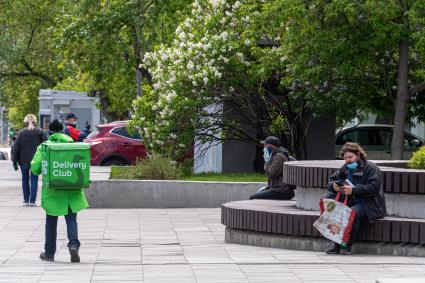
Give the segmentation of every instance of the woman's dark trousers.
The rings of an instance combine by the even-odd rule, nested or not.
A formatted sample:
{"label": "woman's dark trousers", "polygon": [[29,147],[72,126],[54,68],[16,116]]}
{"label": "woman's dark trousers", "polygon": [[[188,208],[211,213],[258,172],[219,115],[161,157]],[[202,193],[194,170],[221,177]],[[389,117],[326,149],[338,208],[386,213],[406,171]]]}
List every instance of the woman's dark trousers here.
{"label": "woman's dark trousers", "polygon": [[38,176],[33,174],[30,169],[30,165],[28,164],[21,164],[20,167],[22,174],[22,185],[24,201],[26,203],[35,203],[36,201],[38,186]]}

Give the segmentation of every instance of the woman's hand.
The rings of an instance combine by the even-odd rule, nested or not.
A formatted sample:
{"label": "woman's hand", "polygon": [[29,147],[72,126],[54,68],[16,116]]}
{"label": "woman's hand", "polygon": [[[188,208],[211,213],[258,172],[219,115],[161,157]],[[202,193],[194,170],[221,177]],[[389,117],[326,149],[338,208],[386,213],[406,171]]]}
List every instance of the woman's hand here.
{"label": "woman's hand", "polygon": [[333,186],[334,191],[339,192],[341,191],[341,187],[336,184],[336,181],[335,183],[334,181]]}
{"label": "woman's hand", "polygon": [[345,195],[350,195],[352,194],[352,190],[353,190],[352,186],[346,185],[345,185],[341,187],[342,190]]}

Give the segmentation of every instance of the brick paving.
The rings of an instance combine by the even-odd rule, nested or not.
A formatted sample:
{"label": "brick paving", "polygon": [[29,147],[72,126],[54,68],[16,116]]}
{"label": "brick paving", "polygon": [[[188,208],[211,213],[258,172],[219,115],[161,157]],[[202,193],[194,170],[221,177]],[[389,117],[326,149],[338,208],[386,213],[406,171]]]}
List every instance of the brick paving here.
{"label": "brick paving", "polygon": [[[236,245],[224,243],[224,228],[220,223],[220,212],[219,208],[193,209],[87,209],[78,215],[80,241],[82,245],[80,251],[81,263],[70,263],[67,246],[65,219],[60,218],[58,228],[58,250],[54,262],[42,262],[38,257],[44,245],[44,211],[39,207],[21,207],[20,175],[12,170],[11,163],[0,160],[0,282],[179,282],[320,282],[375,282],[379,278],[393,278],[392,282],[408,282],[402,278],[416,278],[415,282],[425,282],[425,258],[372,256],[359,255],[345,256],[329,256],[323,253],[286,250]],[[102,173],[96,173],[101,179]]]}

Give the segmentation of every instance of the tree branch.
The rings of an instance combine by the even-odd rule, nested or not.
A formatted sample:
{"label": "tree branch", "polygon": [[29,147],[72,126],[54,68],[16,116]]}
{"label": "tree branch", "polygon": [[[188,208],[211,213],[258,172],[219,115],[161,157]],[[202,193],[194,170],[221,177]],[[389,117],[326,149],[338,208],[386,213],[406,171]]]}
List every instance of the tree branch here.
{"label": "tree branch", "polygon": [[414,86],[413,86],[409,89],[409,93],[410,97],[411,97],[417,94],[417,93],[425,90],[425,82],[418,84]]}
{"label": "tree branch", "polygon": [[11,77],[15,76],[16,77],[20,77],[31,76],[32,74],[28,72],[0,72],[0,77]]}
{"label": "tree branch", "polygon": [[27,49],[30,49],[32,43],[36,30],[36,28],[34,28],[31,30],[31,34],[27,45]]}
{"label": "tree branch", "polygon": [[22,62],[27,70],[28,70],[31,75],[37,77],[41,78],[43,80],[48,83],[49,86],[51,87],[56,85],[56,83],[53,79],[48,76],[35,71],[34,71],[25,59],[23,59]]}

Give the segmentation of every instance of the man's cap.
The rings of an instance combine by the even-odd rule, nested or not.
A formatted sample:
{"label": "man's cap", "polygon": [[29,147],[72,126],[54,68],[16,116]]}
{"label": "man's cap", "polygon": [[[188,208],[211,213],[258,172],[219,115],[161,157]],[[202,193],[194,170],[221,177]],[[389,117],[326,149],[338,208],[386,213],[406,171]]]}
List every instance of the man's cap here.
{"label": "man's cap", "polygon": [[52,132],[62,132],[63,130],[63,125],[58,119],[54,119],[49,125],[49,130]]}
{"label": "man's cap", "polygon": [[66,120],[73,118],[78,119],[78,117],[73,113],[68,113],[66,116]]}
{"label": "man's cap", "polygon": [[280,142],[279,138],[278,138],[274,136],[269,136],[264,140],[260,141],[261,144],[269,144],[275,146],[280,146]]}

